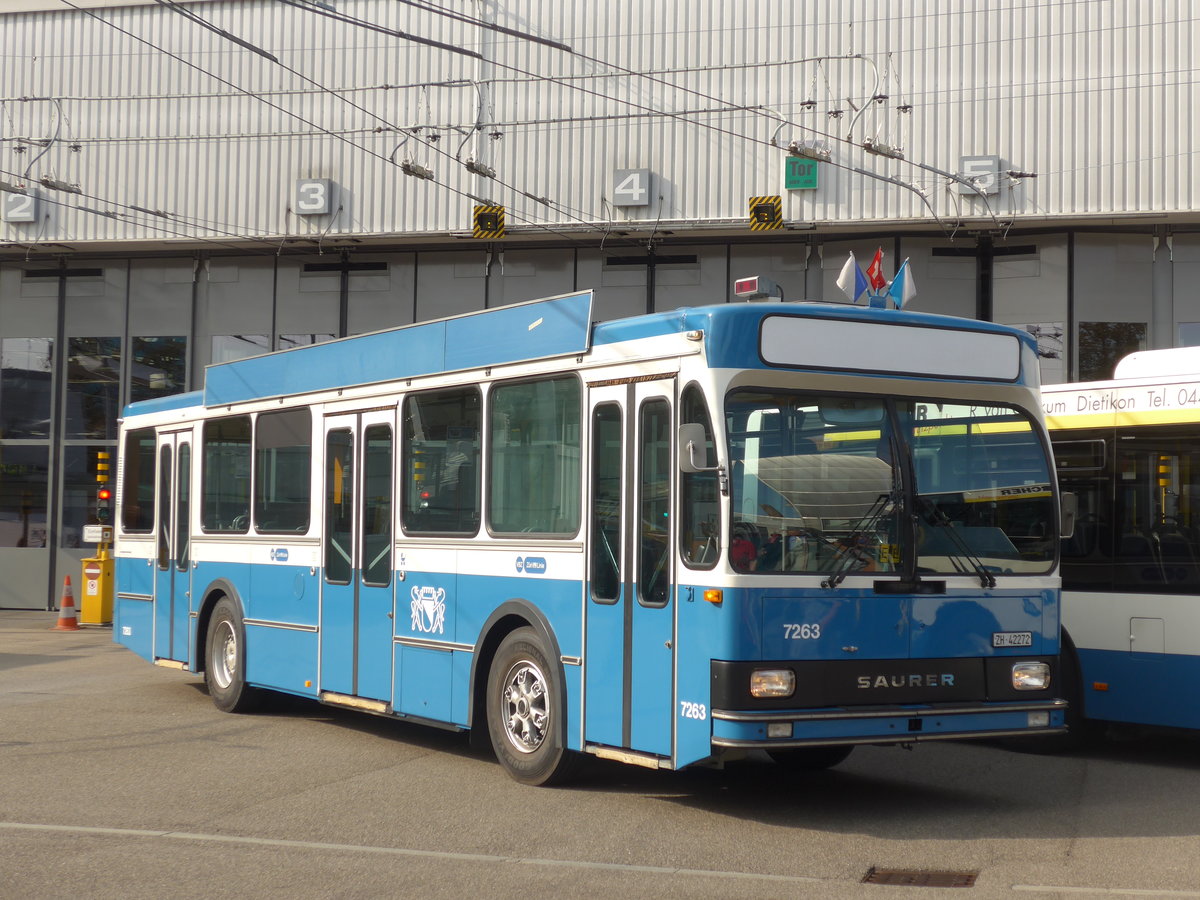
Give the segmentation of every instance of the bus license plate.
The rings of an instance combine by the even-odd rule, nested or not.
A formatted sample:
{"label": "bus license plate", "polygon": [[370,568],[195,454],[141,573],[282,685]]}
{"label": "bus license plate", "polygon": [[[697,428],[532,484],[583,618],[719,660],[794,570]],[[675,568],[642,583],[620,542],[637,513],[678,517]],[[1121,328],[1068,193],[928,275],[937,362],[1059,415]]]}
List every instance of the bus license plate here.
{"label": "bus license plate", "polygon": [[1032,632],[1026,631],[1024,632],[1003,632],[993,633],[992,638],[992,643],[994,648],[1007,647],[1032,647]]}

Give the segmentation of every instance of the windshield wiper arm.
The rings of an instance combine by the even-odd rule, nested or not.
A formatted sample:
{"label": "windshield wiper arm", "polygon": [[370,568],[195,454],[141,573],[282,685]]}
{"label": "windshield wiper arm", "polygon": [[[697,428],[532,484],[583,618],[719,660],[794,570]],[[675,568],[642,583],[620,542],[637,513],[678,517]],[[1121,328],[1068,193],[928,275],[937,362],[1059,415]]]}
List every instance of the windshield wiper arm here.
{"label": "windshield wiper arm", "polygon": [[862,558],[853,552],[856,545],[866,532],[873,530],[876,524],[890,508],[894,508],[899,496],[898,492],[893,492],[881,494],[867,511],[860,519],[851,532],[844,540],[844,545],[840,547],[834,559],[835,571],[822,583],[822,587],[828,589],[835,588],[847,577],[854,563]]}
{"label": "windshield wiper arm", "polygon": [[970,548],[968,544],[955,528],[947,515],[932,501],[927,498],[918,498],[919,505],[927,522],[939,528],[945,533],[958,552],[950,557],[953,561],[964,560],[971,566],[980,579],[982,587],[986,589],[995,588],[997,584],[995,577],[983,562]]}

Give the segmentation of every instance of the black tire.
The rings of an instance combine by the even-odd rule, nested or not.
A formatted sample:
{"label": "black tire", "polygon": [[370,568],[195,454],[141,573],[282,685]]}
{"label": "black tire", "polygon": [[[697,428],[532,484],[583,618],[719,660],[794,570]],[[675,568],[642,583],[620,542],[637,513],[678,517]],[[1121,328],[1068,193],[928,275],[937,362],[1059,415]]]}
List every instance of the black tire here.
{"label": "black tire", "polygon": [[540,639],[532,628],[525,627],[513,631],[502,640],[493,659],[488,678],[486,704],[488,730],[496,758],[513,779],[524,784],[543,785],[562,783],[575,773],[579,756],[565,748],[565,714],[556,665],[551,663]]}
{"label": "black tire", "polygon": [[768,750],[768,754],[775,763],[797,771],[816,771],[830,768],[844,761],[854,749],[854,745],[843,745],[839,746],[825,746],[792,748]]}
{"label": "black tire", "polygon": [[245,634],[242,620],[237,604],[225,596],[216,604],[209,621],[205,646],[205,680],[208,691],[216,707],[224,712],[237,713],[249,712],[260,706],[262,691],[248,686],[245,679]]}

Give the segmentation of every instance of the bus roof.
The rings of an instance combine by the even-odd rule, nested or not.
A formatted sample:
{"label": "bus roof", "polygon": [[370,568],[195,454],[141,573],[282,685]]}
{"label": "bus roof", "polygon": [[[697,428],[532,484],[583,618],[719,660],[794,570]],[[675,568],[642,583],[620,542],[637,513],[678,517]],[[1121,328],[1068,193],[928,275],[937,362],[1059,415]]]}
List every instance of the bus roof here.
{"label": "bus roof", "polygon": [[[704,333],[709,364],[715,367],[780,366],[924,377],[1028,383],[1037,374],[1024,371],[1021,348],[1032,351],[1037,346],[1030,335],[1004,325],[946,316],[827,303],[735,303],[681,309],[594,324],[592,320],[593,294],[590,290],[371,333],[207,366],[203,391],[129,404],[127,416],[201,405],[210,407],[511,363],[585,354],[595,347],[671,334]],[[829,331],[810,343],[809,351],[826,360],[810,364],[793,358],[791,334],[775,339],[777,358],[768,353],[768,326],[761,323],[769,316],[778,316],[780,325],[796,319],[824,320]],[[902,350],[939,330],[957,331],[956,358],[939,371],[936,360],[921,348]],[[852,328],[874,333],[876,344],[897,348],[897,366],[886,368],[887,348],[880,354],[840,340],[859,336],[848,330],[849,323],[866,323]],[[994,355],[1002,359],[989,371],[984,358]]]}
{"label": "bus roof", "polygon": [[1114,371],[1114,379],[1139,378],[1200,374],[1200,347],[1183,347],[1166,349],[1139,351],[1127,355],[1118,362]]}

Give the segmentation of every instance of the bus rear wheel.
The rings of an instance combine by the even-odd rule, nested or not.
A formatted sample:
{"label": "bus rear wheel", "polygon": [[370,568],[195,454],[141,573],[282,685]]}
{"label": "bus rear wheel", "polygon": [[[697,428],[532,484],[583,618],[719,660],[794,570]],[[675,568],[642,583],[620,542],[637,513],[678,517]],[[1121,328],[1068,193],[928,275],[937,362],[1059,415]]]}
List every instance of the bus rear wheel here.
{"label": "bus rear wheel", "polygon": [[544,647],[533,628],[520,628],[507,635],[498,647],[489,673],[486,698],[487,720],[492,746],[498,761],[517,782],[534,785],[562,783],[574,773],[579,758],[563,745],[561,691]]}
{"label": "bus rear wheel", "polygon": [[217,708],[226,712],[239,713],[252,711],[261,702],[261,692],[248,686],[245,680],[245,636],[244,625],[236,603],[225,596],[216,605],[210,618],[207,632],[205,661],[205,681],[209,694]]}
{"label": "bus rear wheel", "polygon": [[827,769],[837,765],[845,760],[854,749],[853,745],[804,747],[769,750],[768,754],[775,763],[799,771],[813,771]]}

